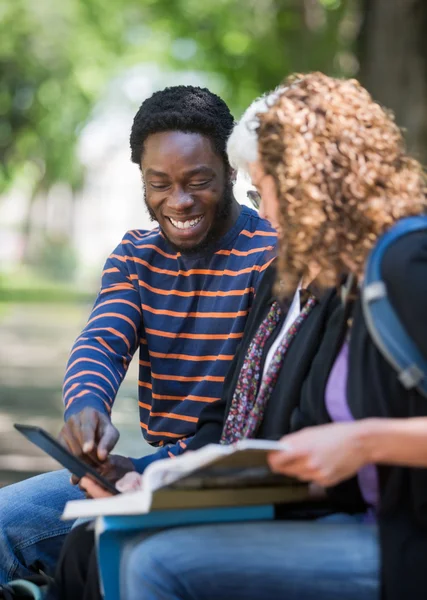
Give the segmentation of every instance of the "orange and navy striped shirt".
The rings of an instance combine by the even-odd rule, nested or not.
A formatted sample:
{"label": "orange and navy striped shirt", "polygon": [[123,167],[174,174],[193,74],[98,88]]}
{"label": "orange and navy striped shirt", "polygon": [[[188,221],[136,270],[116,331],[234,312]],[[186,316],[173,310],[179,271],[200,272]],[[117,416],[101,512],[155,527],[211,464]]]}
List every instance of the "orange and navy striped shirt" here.
{"label": "orange and navy striped shirt", "polygon": [[134,353],[139,347],[139,410],[141,431],[148,442],[155,445],[177,442],[194,434],[200,413],[204,406],[220,398],[225,377],[242,336],[255,293],[263,273],[275,256],[276,232],[250,208],[243,207],[235,224],[208,253],[192,255],[178,253],[173,250],[158,228],[151,231],[130,230],[107,260],[102,277],[102,286],[87,324],[75,343],[70,356],[63,389],[66,419],[88,405],[110,414],[119,387]]}

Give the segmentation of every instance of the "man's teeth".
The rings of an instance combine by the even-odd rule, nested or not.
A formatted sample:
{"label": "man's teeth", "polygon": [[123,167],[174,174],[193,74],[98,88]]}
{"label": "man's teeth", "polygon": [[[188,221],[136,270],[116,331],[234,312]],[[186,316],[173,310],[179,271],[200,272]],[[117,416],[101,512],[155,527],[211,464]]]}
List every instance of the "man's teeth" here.
{"label": "man's teeth", "polygon": [[203,215],[195,219],[186,221],[185,222],[179,221],[175,221],[174,219],[170,218],[171,223],[177,228],[180,229],[188,229],[194,227],[203,219]]}

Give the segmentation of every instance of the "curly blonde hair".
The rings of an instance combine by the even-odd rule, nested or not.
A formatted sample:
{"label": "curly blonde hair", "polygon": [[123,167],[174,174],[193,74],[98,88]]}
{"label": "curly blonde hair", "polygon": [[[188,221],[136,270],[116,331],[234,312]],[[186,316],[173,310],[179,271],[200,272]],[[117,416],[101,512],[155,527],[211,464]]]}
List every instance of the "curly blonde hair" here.
{"label": "curly blonde hair", "polygon": [[378,237],[400,218],[425,212],[427,205],[427,188],[425,174],[420,164],[406,154],[402,135],[391,114],[375,103],[369,93],[355,80],[339,80],[319,73],[294,75],[284,81],[285,87],[269,110],[259,115],[258,140],[259,154],[265,173],[274,176],[280,204],[280,222],[282,231],[279,253],[278,278],[281,283],[277,291],[282,295],[290,293],[307,270],[307,266],[315,262],[321,269],[319,284],[325,286],[336,285],[344,273],[352,272],[358,277],[362,276],[367,255]]}

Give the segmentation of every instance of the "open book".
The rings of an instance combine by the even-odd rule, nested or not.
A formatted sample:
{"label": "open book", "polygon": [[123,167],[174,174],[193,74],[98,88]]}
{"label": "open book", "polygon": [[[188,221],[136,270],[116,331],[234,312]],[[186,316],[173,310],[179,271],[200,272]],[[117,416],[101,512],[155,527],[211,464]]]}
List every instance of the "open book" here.
{"label": "open book", "polygon": [[197,451],[186,453],[176,458],[159,460],[152,463],[145,469],[140,490],[128,492],[107,498],[92,500],[82,500],[67,502],[62,519],[73,519],[81,517],[92,517],[104,515],[134,515],[147,513],[154,510],[270,504],[277,504],[300,501],[308,499],[308,485],[278,474],[274,474],[268,469],[267,458],[268,452],[275,450],[286,450],[286,446],[278,442],[263,440],[244,440],[232,445],[209,445]]}

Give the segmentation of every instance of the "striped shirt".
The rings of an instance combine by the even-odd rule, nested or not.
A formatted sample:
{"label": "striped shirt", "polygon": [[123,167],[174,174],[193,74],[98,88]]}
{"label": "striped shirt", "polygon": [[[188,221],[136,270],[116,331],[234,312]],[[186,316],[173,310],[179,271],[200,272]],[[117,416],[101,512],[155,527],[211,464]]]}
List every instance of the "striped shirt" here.
{"label": "striped shirt", "polygon": [[66,418],[88,406],[110,413],[118,389],[134,353],[139,347],[139,408],[142,433],[148,442],[155,445],[177,442],[194,434],[200,413],[205,405],[220,398],[225,376],[241,339],[253,298],[263,273],[273,259],[275,251],[276,235],[270,225],[251,209],[243,207],[235,224],[208,253],[191,255],[174,252],[158,228],[151,231],[130,230],[107,260],[102,277],[102,286],[87,324],[75,343],[70,356],[63,389]]}

